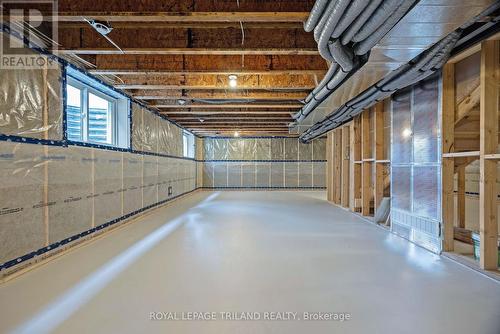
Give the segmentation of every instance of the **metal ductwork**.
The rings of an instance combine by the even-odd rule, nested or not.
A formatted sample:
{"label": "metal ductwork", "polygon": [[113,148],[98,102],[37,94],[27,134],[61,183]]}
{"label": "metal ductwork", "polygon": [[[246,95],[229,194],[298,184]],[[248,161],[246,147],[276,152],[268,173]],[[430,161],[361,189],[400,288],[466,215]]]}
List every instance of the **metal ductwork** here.
{"label": "metal ductwork", "polygon": [[302,121],[322,102],[353,74],[367,62],[370,50],[381,40],[419,0],[317,0],[304,26],[305,31],[309,32],[314,31],[314,37],[318,45],[318,51],[323,58],[331,62],[329,70],[316,88],[305,99],[306,103],[300,111],[293,116],[296,122]]}
{"label": "metal ductwork", "polygon": [[[390,96],[396,91],[405,88],[422,80],[439,71],[449,58],[453,50],[471,39],[470,35],[477,36],[477,32],[492,31],[498,30],[498,24],[499,20],[498,11],[500,7],[500,3],[497,2],[477,16],[449,34],[436,43],[431,47],[407,63],[401,66],[354,98],[344,104],[321,121],[315,124],[299,137],[302,142],[306,143],[347,122],[364,110],[385,99]],[[487,17],[488,21],[478,28],[470,29],[476,22],[484,21]]]}

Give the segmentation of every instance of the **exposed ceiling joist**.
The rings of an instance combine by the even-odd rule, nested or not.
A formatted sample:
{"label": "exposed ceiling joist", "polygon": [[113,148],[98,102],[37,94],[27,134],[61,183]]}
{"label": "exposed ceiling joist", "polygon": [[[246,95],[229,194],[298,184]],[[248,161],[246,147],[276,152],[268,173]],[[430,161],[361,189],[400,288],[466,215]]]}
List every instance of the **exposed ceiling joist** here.
{"label": "exposed ceiling joist", "polygon": [[250,49],[234,48],[230,49],[218,48],[130,48],[119,50],[115,48],[76,48],[74,49],[63,49],[53,50],[53,53],[61,55],[68,55],[72,54],[83,55],[119,55],[123,54],[134,55],[317,55],[318,53],[317,49],[309,48],[296,48],[284,49],[272,48]]}
{"label": "exposed ceiling joist", "polygon": [[152,13],[144,12],[126,12],[104,11],[74,11],[68,12],[59,12],[57,16],[51,18],[60,22],[82,22],[84,18],[91,18],[97,20],[113,22],[213,22],[303,22],[308,18],[309,12],[177,12],[156,12]]}
{"label": "exposed ceiling joist", "polygon": [[286,109],[301,108],[303,104],[234,104],[189,104],[181,105],[173,104],[169,105],[161,104],[151,104],[152,107],[163,109],[197,109],[201,108],[208,109],[232,109],[236,108],[245,109]]}

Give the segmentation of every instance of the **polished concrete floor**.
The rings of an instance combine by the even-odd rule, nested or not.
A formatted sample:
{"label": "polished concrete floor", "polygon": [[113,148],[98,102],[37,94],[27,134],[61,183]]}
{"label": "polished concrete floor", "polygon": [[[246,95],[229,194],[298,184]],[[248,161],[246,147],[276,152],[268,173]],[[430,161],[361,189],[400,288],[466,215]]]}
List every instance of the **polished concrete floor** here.
{"label": "polished concrete floor", "polygon": [[[450,260],[433,254],[324,201],[324,192],[250,192],[200,192],[154,211],[138,220],[94,240],[18,277],[0,285],[0,332],[37,333],[51,332],[64,333],[332,333],[500,333],[500,284]],[[349,320],[304,320],[304,312],[341,317],[350,316]],[[218,312],[250,312],[230,314],[234,318],[253,317],[260,320],[228,320],[228,314]],[[150,320],[152,311],[155,319],[175,317],[179,320]],[[215,312],[202,315],[188,312]],[[267,320],[281,316],[282,320]]]}

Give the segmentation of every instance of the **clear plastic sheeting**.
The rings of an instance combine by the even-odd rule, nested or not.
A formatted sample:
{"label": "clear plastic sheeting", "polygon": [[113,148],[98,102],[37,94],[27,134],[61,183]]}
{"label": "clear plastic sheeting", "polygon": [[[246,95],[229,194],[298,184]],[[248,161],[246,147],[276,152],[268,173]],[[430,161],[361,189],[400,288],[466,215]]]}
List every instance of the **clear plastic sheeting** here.
{"label": "clear plastic sheeting", "polygon": [[[62,140],[62,117],[63,113],[62,84],[62,67],[56,60],[50,59],[50,66],[30,68],[0,69],[0,134],[11,135],[40,139]],[[48,57],[38,54],[34,51],[24,48],[20,52],[24,54],[35,54],[39,57],[45,59],[45,63],[49,62]],[[2,37],[2,43],[7,43],[5,34],[1,33]]]}
{"label": "clear plastic sheeting", "polygon": [[136,103],[132,103],[132,148],[137,151],[157,153],[174,156],[183,156],[182,129],[172,123],[153,113]]}
{"label": "clear plastic sheeting", "polygon": [[292,162],[286,161],[282,162],[272,161],[265,162],[261,161],[250,162],[240,161],[218,161],[214,162],[205,162],[203,173],[203,186],[209,188],[322,188],[326,187],[325,178],[325,170],[326,162]]}
{"label": "clear plastic sheeting", "polygon": [[2,249],[0,256],[0,264],[9,261],[49,245],[85,232],[95,227],[190,191],[196,189],[196,162],[191,160],[139,154],[76,146],[51,146],[23,143],[15,143],[2,141],[0,145],[0,203],[2,203],[0,210],[0,242]]}
{"label": "clear plastic sheeting", "polygon": [[244,160],[248,161],[257,160],[273,161],[282,160],[302,160],[306,161],[313,160],[326,160],[326,143],[325,139],[318,139],[309,144],[300,143],[297,138],[204,138],[204,160]]}
{"label": "clear plastic sheeting", "polygon": [[278,137],[266,138],[204,138],[204,147],[203,187],[213,188],[326,188],[326,140],[318,139],[309,144],[301,144],[297,138],[288,138]]}

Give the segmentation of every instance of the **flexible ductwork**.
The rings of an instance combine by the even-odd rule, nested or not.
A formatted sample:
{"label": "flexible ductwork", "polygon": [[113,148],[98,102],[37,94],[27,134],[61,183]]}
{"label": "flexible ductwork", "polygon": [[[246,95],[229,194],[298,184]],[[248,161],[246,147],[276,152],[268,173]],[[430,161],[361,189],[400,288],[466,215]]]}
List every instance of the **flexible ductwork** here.
{"label": "flexible ductwork", "polygon": [[[465,28],[470,27],[474,23],[500,9],[500,4],[498,3],[485,10],[485,11],[446,36],[427,50],[392,72],[372,86],[367,89],[356,97],[352,99],[330,114],[323,120],[314,125],[302,134],[300,138],[302,142],[308,142],[343,124],[362,112],[364,110],[385,99],[398,90],[403,89],[422,80],[439,71],[449,58],[450,54],[457,45],[462,43],[461,36]],[[496,16],[490,19],[485,25],[492,26],[498,24],[499,18]],[[477,29],[484,30],[484,26]],[[467,35],[463,39],[468,39]]]}
{"label": "flexible ductwork", "polygon": [[314,38],[318,45],[318,51],[323,58],[331,62],[330,68],[319,84],[305,100],[306,104],[294,117],[295,121],[299,122],[306,118],[310,113],[345,81],[365,64],[368,59],[371,48],[380,41],[399,20],[416,4],[419,0],[335,0],[329,1],[317,0],[314,5],[309,17],[303,26],[307,32],[314,31]]}

